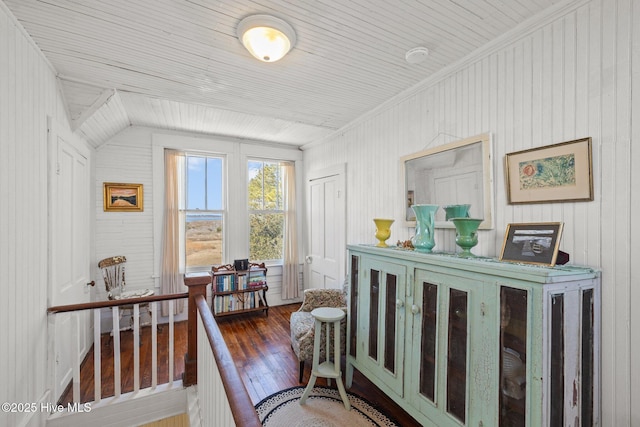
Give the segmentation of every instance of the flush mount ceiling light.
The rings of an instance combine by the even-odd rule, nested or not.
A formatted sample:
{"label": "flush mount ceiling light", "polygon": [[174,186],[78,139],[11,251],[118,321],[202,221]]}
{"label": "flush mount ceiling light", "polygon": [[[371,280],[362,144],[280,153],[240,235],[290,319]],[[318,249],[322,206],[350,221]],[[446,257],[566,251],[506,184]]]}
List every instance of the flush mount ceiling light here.
{"label": "flush mount ceiling light", "polygon": [[252,15],[245,18],[238,24],[237,31],[238,37],[247,50],[256,58],[265,62],[273,62],[277,61],[286,55],[296,42],[296,37],[295,32],[291,26],[283,20],[269,15]]}

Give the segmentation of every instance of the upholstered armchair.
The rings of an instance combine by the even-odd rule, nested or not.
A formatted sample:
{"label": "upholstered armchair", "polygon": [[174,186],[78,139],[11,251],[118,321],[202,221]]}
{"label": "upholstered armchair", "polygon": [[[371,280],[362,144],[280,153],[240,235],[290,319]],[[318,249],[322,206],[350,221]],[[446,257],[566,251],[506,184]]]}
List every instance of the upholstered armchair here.
{"label": "upholstered armchair", "polygon": [[[291,346],[299,361],[299,382],[302,382],[305,361],[313,361],[313,353],[315,333],[315,322],[311,312],[314,309],[320,307],[333,307],[340,308],[347,312],[346,295],[342,290],[336,289],[309,289],[304,291],[303,302],[299,310],[291,314],[290,323]],[[344,355],[346,348],[346,316],[341,322],[341,330],[340,334],[341,346],[341,351]],[[326,329],[323,325],[322,332],[320,350],[320,360],[326,359]],[[333,331],[330,337],[331,346],[330,351],[333,352]]]}

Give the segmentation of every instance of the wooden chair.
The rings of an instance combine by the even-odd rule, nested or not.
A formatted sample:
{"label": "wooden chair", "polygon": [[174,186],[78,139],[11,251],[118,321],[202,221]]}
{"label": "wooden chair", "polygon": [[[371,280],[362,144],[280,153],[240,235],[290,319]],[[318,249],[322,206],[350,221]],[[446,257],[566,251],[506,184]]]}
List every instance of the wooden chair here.
{"label": "wooden chair", "polygon": [[[97,265],[101,269],[107,295],[109,300],[126,300],[144,297],[151,296],[155,293],[153,289],[141,289],[126,291],[125,268],[126,260],[126,256],[114,256],[101,260]],[[125,311],[129,312],[131,317],[129,326],[124,328],[120,328],[120,330],[128,330],[133,328],[133,304],[129,305],[124,305],[119,307],[119,323],[124,315]],[[145,311],[151,318],[151,311],[148,303],[140,305],[140,315]]]}

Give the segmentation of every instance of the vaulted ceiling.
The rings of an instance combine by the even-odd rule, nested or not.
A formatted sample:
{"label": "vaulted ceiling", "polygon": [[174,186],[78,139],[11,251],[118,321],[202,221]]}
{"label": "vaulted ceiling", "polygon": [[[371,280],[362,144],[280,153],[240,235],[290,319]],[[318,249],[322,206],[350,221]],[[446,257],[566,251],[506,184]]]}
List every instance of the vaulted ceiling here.
{"label": "vaulted ceiling", "polygon": [[[130,125],[197,132],[264,141],[300,145],[323,138],[396,95],[461,59],[535,15],[565,0],[204,0],[3,0],[45,55],[57,73],[74,129],[96,147]],[[236,26],[243,17],[258,13],[272,14],[289,22],[297,33],[297,44],[285,58],[275,63],[260,63],[246,51],[236,37]],[[412,65],[405,60],[405,52],[418,46],[428,47],[430,53],[424,62]]]}

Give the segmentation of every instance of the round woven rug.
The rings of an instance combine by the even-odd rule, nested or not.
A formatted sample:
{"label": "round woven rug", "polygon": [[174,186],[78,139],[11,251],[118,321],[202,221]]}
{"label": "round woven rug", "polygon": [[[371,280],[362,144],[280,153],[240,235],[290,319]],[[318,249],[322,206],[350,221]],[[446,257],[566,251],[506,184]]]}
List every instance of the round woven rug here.
{"label": "round woven rug", "polygon": [[256,405],[256,410],[263,425],[267,427],[324,427],[353,426],[399,426],[392,418],[380,412],[364,399],[351,393],[347,393],[351,406],[350,411],[346,410],[337,389],[320,386],[314,387],[309,397],[304,405],[300,405],[299,401],[304,391],[305,386],[297,386],[276,393],[264,399]]}

